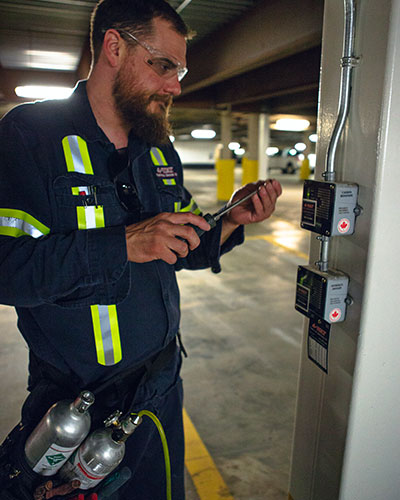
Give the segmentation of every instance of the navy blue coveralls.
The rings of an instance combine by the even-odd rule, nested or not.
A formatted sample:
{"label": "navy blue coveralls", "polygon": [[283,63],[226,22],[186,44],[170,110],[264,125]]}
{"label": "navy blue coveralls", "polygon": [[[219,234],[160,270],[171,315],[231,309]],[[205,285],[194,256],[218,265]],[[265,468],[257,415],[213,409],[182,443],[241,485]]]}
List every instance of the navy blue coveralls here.
{"label": "navy blue coveralls", "polygon": [[[172,266],[160,260],[140,264],[127,261],[125,227],[133,218],[120,203],[110,172],[110,158],[115,149],[97,124],[88,101],[85,82],[80,82],[70,98],[62,101],[46,101],[22,105],[9,112],[0,125],[0,303],[15,306],[18,314],[18,326],[30,349],[30,393],[21,415],[25,424],[34,426],[50,405],[64,395],[74,397],[78,389],[95,387],[116,374],[121,374],[121,381],[107,396],[101,395],[94,405],[95,423],[116,409],[128,408],[135,392],[135,410],[148,409],[156,413],[165,427],[172,460],[174,499],[183,499],[183,440],[181,416],[182,392],[180,376],[180,350],[175,341],[180,322],[179,295],[175,272],[181,268],[196,269],[217,266],[221,254],[243,241],[243,227],[236,230],[221,248],[219,243],[221,224],[203,236],[200,247]],[[162,212],[196,211],[196,205],[183,185],[182,165],[172,145],[153,147],[136,138],[133,130],[129,137],[127,167],[132,173],[141,206],[135,220],[143,220]],[[162,450],[152,422],[142,425],[128,441],[125,461],[134,472],[127,498],[156,500],[165,498]],[[159,352],[172,346],[173,352],[165,366],[143,377],[144,369]],[[122,378],[127,371],[137,368],[127,380]]]}

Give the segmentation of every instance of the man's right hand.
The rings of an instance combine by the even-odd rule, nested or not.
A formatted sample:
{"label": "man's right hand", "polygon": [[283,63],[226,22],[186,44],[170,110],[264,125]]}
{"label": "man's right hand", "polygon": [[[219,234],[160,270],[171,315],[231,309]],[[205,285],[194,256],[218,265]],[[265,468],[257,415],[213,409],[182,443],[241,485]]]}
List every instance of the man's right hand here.
{"label": "man's right hand", "polygon": [[174,264],[178,258],[183,258],[187,256],[189,251],[193,250],[200,244],[200,240],[193,228],[184,224],[191,224],[207,231],[211,228],[202,217],[189,212],[187,213],[161,213],[154,217],[126,227],[126,239],[128,260],[133,262],[142,263],[160,259],[169,264]]}

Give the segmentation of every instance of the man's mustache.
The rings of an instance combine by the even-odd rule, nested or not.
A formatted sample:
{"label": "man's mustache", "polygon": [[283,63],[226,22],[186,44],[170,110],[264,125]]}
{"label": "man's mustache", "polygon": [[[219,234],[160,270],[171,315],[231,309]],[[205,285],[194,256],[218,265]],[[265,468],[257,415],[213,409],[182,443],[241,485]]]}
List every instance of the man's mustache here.
{"label": "man's mustache", "polygon": [[153,101],[160,102],[164,104],[166,108],[170,107],[172,104],[173,100],[172,96],[168,95],[162,95],[154,94],[149,97],[149,102]]}

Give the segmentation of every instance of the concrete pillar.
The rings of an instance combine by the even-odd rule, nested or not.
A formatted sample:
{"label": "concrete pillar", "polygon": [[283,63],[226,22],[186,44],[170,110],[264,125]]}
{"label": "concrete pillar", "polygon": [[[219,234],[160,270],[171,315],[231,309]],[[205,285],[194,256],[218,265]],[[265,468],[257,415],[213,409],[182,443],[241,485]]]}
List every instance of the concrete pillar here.
{"label": "concrete pillar", "polygon": [[232,121],[231,112],[228,108],[221,113],[221,140],[222,144],[221,157],[216,161],[217,179],[217,199],[221,201],[228,201],[230,198],[234,190],[234,173],[235,161],[232,157],[232,153],[228,148],[232,136],[231,131]]}
{"label": "concrete pillar", "polygon": [[258,177],[258,157],[259,153],[258,149],[259,137],[259,121],[258,114],[254,113],[248,114],[248,141],[246,154],[242,161],[242,185],[257,181]]}
{"label": "concrete pillar", "polygon": [[259,133],[258,154],[259,170],[258,168],[259,178],[264,179],[268,178],[268,158],[266,154],[266,150],[269,146],[270,142],[270,115],[262,112],[259,116]]}

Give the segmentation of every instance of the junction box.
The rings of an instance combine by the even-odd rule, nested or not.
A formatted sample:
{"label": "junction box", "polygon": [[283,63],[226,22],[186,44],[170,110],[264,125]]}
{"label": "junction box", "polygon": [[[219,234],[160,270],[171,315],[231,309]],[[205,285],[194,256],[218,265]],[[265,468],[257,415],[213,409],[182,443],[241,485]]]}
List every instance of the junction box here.
{"label": "junction box", "polygon": [[307,230],[326,236],[334,236],[349,235],[354,232],[355,221],[357,210],[358,185],[354,184],[327,182],[323,182],[311,180],[306,180],[304,183],[301,222],[301,227]]}
{"label": "junction box", "polygon": [[297,275],[296,294],[295,308],[301,313],[310,318],[319,317],[330,323],[336,323],[344,320],[346,314],[349,277],[343,273],[335,270],[321,271],[311,266],[299,266]]}

